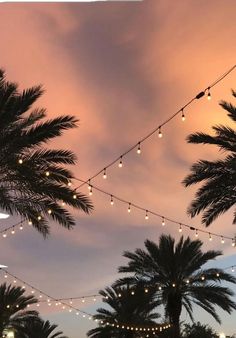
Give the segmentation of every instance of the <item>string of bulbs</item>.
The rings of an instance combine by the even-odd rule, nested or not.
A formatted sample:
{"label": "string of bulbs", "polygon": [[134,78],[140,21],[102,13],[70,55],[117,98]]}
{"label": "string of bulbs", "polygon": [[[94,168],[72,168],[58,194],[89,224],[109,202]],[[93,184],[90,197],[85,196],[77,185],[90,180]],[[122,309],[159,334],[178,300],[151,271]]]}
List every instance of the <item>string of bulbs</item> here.
{"label": "string of bulbs", "polygon": [[144,212],[144,217],[146,221],[148,220],[150,215],[152,215],[160,219],[163,227],[165,226],[167,221],[179,226],[179,230],[177,230],[181,233],[183,232],[183,228],[186,228],[190,230],[195,232],[195,237],[198,238],[200,233],[208,234],[209,241],[212,241],[214,237],[220,238],[223,245],[226,240],[231,240],[232,247],[236,247],[236,237],[230,237],[220,234],[212,232],[207,231],[185,223],[181,222],[159,213],[139,205],[120,197],[113,193],[108,192],[98,187],[91,184],[91,183],[75,177],[75,180],[82,182],[88,186],[90,197],[93,193],[93,189],[109,197],[111,206],[113,206],[116,200],[126,205],[127,207],[127,211],[130,215],[133,208]]}
{"label": "string of bulbs", "polygon": [[236,67],[236,65],[234,65],[219,77],[213,82],[195,96],[174,113],[171,115],[164,121],[133,145],[131,146],[125,151],[101,169],[99,170],[89,178],[79,185],[76,189],[80,188],[85,184],[91,182],[95,178],[101,174],[103,174],[103,178],[106,179],[107,177],[107,169],[114,165],[118,163],[118,167],[121,168],[123,167],[123,160],[125,156],[136,148],[137,154],[141,154],[141,146],[143,143],[154,135],[158,133],[158,137],[161,138],[163,137],[163,127],[174,119],[176,116],[181,115],[182,121],[185,121],[186,117],[185,113],[185,109],[189,106],[195,101],[200,99],[207,94],[207,99],[211,101],[211,89],[214,87],[230,74]]}
{"label": "string of bulbs", "polygon": [[[31,294],[39,293],[40,300],[44,297],[46,297],[48,306],[51,306],[53,301],[57,307],[60,306],[62,310],[67,310],[71,313],[75,312],[76,316],[82,314],[82,318],[88,318],[89,320],[93,320],[101,325],[114,327],[119,329],[131,331],[147,331],[147,332],[151,331],[154,333],[157,331],[161,331],[169,328],[171,324],[155,324],[158,326],[135,326],[132,324],[127,324],[116,322],[106,321],[95,319],[94,320],[93,315],[72,305],[72,303],[69,304],[65,302],[66,298],[64,299],[61,298],[60,300],[50,296],[46,293],[39,289],[24,281],[8,271],[8,270],[1,268],[1,270],[5,272],[4,277],[6,280],[9,276],[13,278],[13,284],[17,284],[17,281],[24,285],[20,286],[24,289],[28,286],[31,290]],[[38,302],[35,304],[38,308],[40,306],[40,302]],[[5,307],[9,308],[12,306],[8,305]],[[15,303],[13,306],[18,307]],[[26,306],[30,308],[30,305]]]}

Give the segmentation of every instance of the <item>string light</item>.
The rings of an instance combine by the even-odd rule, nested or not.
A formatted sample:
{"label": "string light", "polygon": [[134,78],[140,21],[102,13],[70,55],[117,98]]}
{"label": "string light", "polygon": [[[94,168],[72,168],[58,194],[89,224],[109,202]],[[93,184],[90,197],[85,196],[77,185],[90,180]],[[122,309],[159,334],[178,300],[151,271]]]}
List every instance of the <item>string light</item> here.
{"label": "string light", "polygon": [[113,207],[114,204],[114,201],[113,196],[112,194],[111,197],[110,203]]}
{"label": "string light", "polygon": [[52,210],[50,208],[48,211],[48,214],[52,214]]}
{"label": "string light", "polygon": [[[121,157],[126,155],[130,152],[137,147],[137,144],[142,143],[154,135],[158,130],[159,132],[159,137],[161,137],[162,136],[161,129],[163,127],[174,119],[177,115],[182,114],[182,111],[192,104],[195,100],[199,100],[201,98],[205,95],[206,91],[208,91],[218,84],[219,83],[232,72],[233,72],[236,67],[236,65],[233,65],[232,67],[204,89],[195,96],[185,104],[178,110],[170,116],[163,122],[157,127],[153,130],[151,131],[145,136],[133,145],[122,154],[112,161],[105,167],[108,168],[114,165],[120,158]],[[104,169],[100,170],[88,179],[92,179],[98,176],[103,170]],[[83,183],[77,188],[81,188],[80,187],[85,184]],[[88,181],[87,179],[86,184]]]}
{"label": "string light", "polygon": [[182,233],[182,224],[180,222],[179,227],[179,232]]}
{"label": "string light", "polygon": [[196,229],[195,233],[195,237],[198,238],[198,230]]}
{"label": "string light", "polygon": [[122,156],[120,157],[119,166],[118,164],[119,168],[120,168],[124,167],[123,166]]}
{"label": "string light", "polygon": [[107,178],[106,169],[107,168],[104,168],[103,173],[103,179],[106,179]]}
{"label": "string light", "polygon": [[129,214],[131,211],[131,203],[129,203],[128,208],[127,212],[128,211]]}
{"label": "string light", "polygon": [[159,127],[158,130],[158,137],[161,138],[163,137],[162,130],[161,132],[161,127]]}
{"label": "string light", "polygon": [[23,230],[23,226],[21,224],[19,228],[21,230]]}
{"label": "string light", "polygon": [[212,236],[210,232],[209,235],[209,241],[212,241]]}
{"label": "string light", "polygon": [[45,176],[47,176],[51,175],[50,174],[49,170],[48,172],[47,170],[45,174],[47,175]]}
{"label": "string light", "polygon": [[23,160],[21,159],[19,159],[18,162],[19,164],[23,164]]}
{"label": "string light", "polygon": [[39,220],[43,219],[42,218],[40,215],[36,218]]}
{"label": "string light", "polygon": [[145,219],[146,220],[148,220],[149,219],[148,210],[146,210]]}
{"label": "string light", "polygon": [[15,234],[15,229],[13,228],[11,232],[13,234]]}
{"label": "string light", "polygon": [[162,217],[162,226],[165,226],[165,219],[166,218]]}
{"label": "string light", "polygon": [[184,110],[182,108],[182,113],[181,117],[183,122],[184,122],[186,118],[185,117]]}
{"label": "string light", "polygon": [[211,100],[211,98],[210,87],[208,87],[207,90],[208,90],[207,99],[210,100]]}
{"label": "string light", "polygon": [[137,154],[141,154],[141,149],[140,142],[138,143]]}
{"label": "string light", "polygon": [[221,238],[221,243],[224,244],[225,242],[224,238],[222,236]]}
{"label": "string light", "polygon": [[75,194],[73,194],[73,199],[76,199],[77,197],[77,195]]}

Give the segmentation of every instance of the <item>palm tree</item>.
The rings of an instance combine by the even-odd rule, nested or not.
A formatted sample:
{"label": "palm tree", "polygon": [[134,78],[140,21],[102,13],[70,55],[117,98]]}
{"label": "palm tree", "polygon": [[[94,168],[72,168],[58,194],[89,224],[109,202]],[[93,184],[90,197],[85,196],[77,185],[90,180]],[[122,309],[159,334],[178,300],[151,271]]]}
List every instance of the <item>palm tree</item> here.
{"label": "palm tree", "polygon": [[222,270],[214,268],[208,269],[203,269],[203,265],[209,261],[223,254],[219,251],[208,251],[204,253],[200,250],[203,243],[199,240],[183,239],[183,236],[177,244],[171,236],[162,235],[157,244],[149,240],[145,241],[146,250],[140,249],[136,249],[134,253],[126,251],[123,256],[129,259],[128,265],[119,267],[119,272],[132,274],[119,280],[114,285],[121,285],[125,283],[132,285],[144,285],[156,288],[156,296],[164,305],[166,316],[172,326],[172,337],[176,338],[180,338],[180,317],[183,306],[193,321],[193,304],[196,304],[213,316],[216,321],[220,323],[220,319],[215,308],[217,306],[229,313],[236,309],[236,305],[231,299],[234,293],[229,288],[221,286],[220,282],[225,281],[236,284],[236,278]]}
{"label": "palm tree", "polygon": [[74,165],[77,161],[74,153],[68,150],[58,150],[45,148],[46,143],[58,136],[61,136],[64,131],[76,127],[78,120],[72,116],[62,116],[49,120],[43,120],[46,115],[46,109],[32,108],[32,105],[43,95],[43,90],[41,86],[36,86],[20,92],[17,84],[6,81],[4,72],[0,70],[0,189],[0,208],[11,214],[16,214],[29,221],[41,233],[45,236],[49,233],[49,228],[48,219],[54,220],[63,226],[69,229],[73,227],[75,223],[74,219],[64,206],[67,205],[87,213],[92,210],[92,205],[86,196],[74,190],[69,186],[73,177],[71,171],[66,168],[65,165]]}
{"label": "palm tree", "polygon": [[200,338],[198,337],[205,338],[219,338],[219,336],[210,326],[202,324],[199,322],[195,323],[192,324],[194,325],[186,324],[184,325],[183,336],[183,338]]}
{"label": "palm tree", "polygon": [[21,322],[27,319],[31,319],[37,317],[38,313],[35,311],[30,311],[26,310],[28,305],[37,303],[37,299],[33,295],[25,296],[24,297],[25,289],[9,285],[7,286],[5,282],[4,284],[0,285],[0,337],[4,336],[3,335],[3,331],[9,329],[9,328],[13,329]]}
{"label": "palm tree", "polygon": [[[226,154],[224,158],[214,161],[200,160],[192,165],[190,174],[184,179],[183,183],[186,187],[198,183],[203,182],[202,187],[198,189],[194,199],[191,203],[188,209],[188,214],[193,217],[203,211],[202,223],[208,226],[220,215],[227,211],[236,204],[236,130],[228,126],[218,125],[212,128],[215,134],[214,136],[213,136],[200,132],[190,135],[187,139],[188,143],[201,144],[208,144],[215,145]],[[231,118],[232,121],[236,122],[236,107],[229,103],[222,101],[220,104],[223,109],[227,111],[227,115]],[[236,209],[234,213],[233,223],[236,224]],[[233,96],[236,97],[236,92],[232,91]]]}
{"label": "palm tree", "polygon": [[[141,332],[122,329],[122,325],[127,328],[128,324],[131,330],[131,327],[160,326],[154,320],[160,317],[159,314],[152,311],[159,305],[159,301],[155,300],[155,293],[152,289],[147,293],[145,293],[143,288],[137,288],[133,296],[131,290],[128,286],[115,288],[109,287],[99,293],[103,296],[103,302],[112,309],[104,308],[99,308],[94,318],[97,321],[103,321],[100,326],[89,331],[87,335],[92,338],[129,338],[140,337]],[[107,322],[111,325],[106,325]]]}
{"label": "palm tree", "polygon": [[16,338],[66,338],[68,337],[64,336],[62,331],[59,331],[55,332],[55,330],[58,326],[59,325],[51,324],[48,320],[44,321],[39,317],[32,320],[25,319],[27,320],[25,320],[20,322],[18,326],[16,328]]}

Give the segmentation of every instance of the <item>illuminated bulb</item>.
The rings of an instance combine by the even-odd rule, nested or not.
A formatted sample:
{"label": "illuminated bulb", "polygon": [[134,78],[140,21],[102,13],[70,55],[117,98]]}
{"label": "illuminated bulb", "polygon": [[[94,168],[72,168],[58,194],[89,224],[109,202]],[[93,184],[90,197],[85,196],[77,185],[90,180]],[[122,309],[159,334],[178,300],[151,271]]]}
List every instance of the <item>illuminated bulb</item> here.
{"label": "illuminated bulb", "polygon": [[[79,314],[79,312],[76,312],[77,317]],[[95,319],[95,321],[96,321],[96,320]]]}
{"label": "illuminated bulb", "polygon": [[39,297],[40,298],[44,297],[40,294]]}
{"label": "illuminated bulb", "polygon": [[198,230],[196,230],[195,232],[195,236],[197,239],[198,235]]}
{"label": "illuminated bulb", "polygon": [[161,129],[161,127],[159,127],[158,136],[160,138],[164,137],[163,136]]}
{"label": "illuminated bulb", "polygon": [[224,244],[225,242],[223,237],[221,237],[221,243]]}
{"label": "illuminated bulb", "polygon": [[111,195],[111,199],[110,204],[113,205],[114,205],[114,202],[113,195]]}
{"label": "illuminated bulb", "polygon": [[23,230],[23,226],[22,225],[18,228],[21,230]]}
{"label": "illuminated bulb", "polygon": [[93,301],[96,302],[96,298],[94,298]]}
{"label": "illuminated bulb", "polygon": [[166,218],[162,217],[162,226],[165,226],[165,219]]}
{"label": "illuminated bulb", "polygon": [[118,164],[119,168],[122,168],[123,167],[122,156],[120,157],[119,166]]}
{"label": "illuminated bulb", "polygon": [[162,287],[160,285],[159,288],[160,292],[162,289]]}
{"label": "illuminated bulb", "polygon": [[47,175],[45,176],[47,176],[51,175],[50,174],[49,170],[48,172],[47,170],[45,174]]}
{"label": "illuminated bulb", "polygon": [[11,232],[12,234],[16,234],[15,233],[14,227]]}
{"label": "illuminated bulb", "polygon": [[215,275],[218,277],[221,275],[218,273]]}
{"label": "illuminated bulb", "polygon": [[120,292],[118,295],[119,298],[122,296]]}
{"label": "illuminated bulb", "polygon": [[83,318],[87,317],[85,316],[87,315],[83,314]]}
{"label": "illuminated bulb", "polygon": [[32,221],[28,221],[28,225],[32,225]]}
{"label": "illuminated bulb", "polygon": [[83,297],[82,302],[83,303],[85,303],[85,299]]}
{"label": "illuminated bulb", "polygon": [[70,314],[72,311],[72,309],[69,309]]}
{"label": "illuminated bulb", "polygon": [[14,280],[13,283],[16,283],[18,281]]}
{"label": "illuminated bulb", "polygon": [[129,203],[128,210],[127,210],[129,214],[131,211],[131,203]]}
{"label": "illuminated bulb", "polygon": [[141,154],[141,150],[140,143],[138,143],[137,154]]}
{"label": "illuminated bulb", "polygon": [[188,280],[186,280],[186,283],[189,284],[191,282]]}
{"label": "illuminated bulb", "polygon": [[89,179],[88,183],[89,181],[88,185],[88,189],[89,191],[92,187]]}
{"label": "illuminated bulb", "polygon": [[7,305],[7,308],[10,308],[10,305]]}
{"label": "illuminated bulb", "polygon": [[41,304],[37,303],[37,307],[41,306],[39,305]]}
{"label": "illuminated bulb", "polygon": [[93,193],[92,188],[92,187],[91,185],[89,192],[90,197]]}
{"label": "illuminated bulb", "polygon": [[73,194],[73,199],[76,199],[77,198],[76,194]]}
{"label": "illuminated bulb", "polygon": [[6,274],[5,273],[4,278],[8,278],[8,275]]}
{"label": "illuminated bulb", "polygon": [[145,220],[148,220],[149,218],[148,214],[148,210],[146,210]]}
{"label": "illuminated bulb", "polygon": [[146,287],[145,292],[146,293],[148,293],[148,289]]}
{"label": "illuminated bulb", "polygon": [[33,294],[36,292],[33,290],[30,292]]}
{"label": "illuminated bulb", "polygon": [[48,214],[51,214],[52,212],[52,210],[50,208],[48,211]]}
{"label": "illuminated bulb", "polygon": [[179,232],[182,233],[182,225],[180,224],[179,228]]}
{"label": "illuminated bulb", "polygon": [[203,280],[204,282],[205,278],[204,275],[203,277],[202,275],[201,280]]}
{"label": "illuminated bulb", "polygon": [[64,206],[65,206],[65,202],[62,202],[61,205]]}
{"label": "illuminated bulb", "polygon": [[176,287],[176,284],[174,283],[173,282],[172,287]]}
{"label": "illuminated bulb", "polygon": [[72,300],[71,299],[69,303],[72,304],[73,304]]}
{"label": "illuminated bulb", "polygon": [[67,185],[68,185],[69,187],[73,184],[69,181]]}
{"label": "illuminated bulb", "polygon": [[103,174],[103,179],[106,179],[107,178],[106,169],[104,167]]}
{"label": "illuminated bulb", "polygon": [[182,118],[181,116],[183,123],[185,120],[185,116],[183,108],[182,111]]}
{"label": "illuminated bulb", "polygon": [[232,239],[232,245],[231,243],[232,247],[235,247],[236,245],[235,239]]}
{"label": "illuminated bulb", "polygon": [[134,295],[136,293],[133,291],[132,290],[131,295]]}
{"label": "illuminated bulb", "polygon": [[19,164],[22,164],[23,162],[22,158],[21,160],[20,158],[18,161]]}
{"label": "illuminated bulb", "polygon": [[235,271],[233,266],[231,269],[232,273],[233,272]]}
{"label": "illuminated bulb", "polygon": [[4,237],[2,238],[4,238],[8,237],[7,236],[6,232],[5,234],[4,232],[2,236]]}
{"label": "illuminated bulb", "polygon": [[37,218],[38,220],[42,220],[40,219],[43,217],[39,216]]}
{"label": "illuminated bulb", "polygon": [[212,241],[212,236],[209,232],[209,241]]}
{"label": "illuminated bulb", "polygon": [[22,289],[25,289],[25,285],[24,286],[23,284]]}
{"label": "illuminated bulb", "polygon": [[208,100],[211,100],[211,97],[210,88],[208,88],[208,92],[207,97]]}

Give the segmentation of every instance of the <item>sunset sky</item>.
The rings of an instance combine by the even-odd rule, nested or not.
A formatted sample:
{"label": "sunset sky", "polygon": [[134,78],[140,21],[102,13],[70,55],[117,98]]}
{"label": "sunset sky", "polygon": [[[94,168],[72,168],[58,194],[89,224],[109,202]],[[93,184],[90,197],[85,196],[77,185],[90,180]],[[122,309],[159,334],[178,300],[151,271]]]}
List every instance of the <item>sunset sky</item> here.
{"label": "sunset sky", "polygon": [[[236,63],[236,29],[235,20],[236,0],[179,0],[178,4],[171,0],[145,0],[141,2],[122,2],[70,4],[0,4],[0,67],[5,69],[8,80],[19,82],[21,89],[41,83],[47,91],[37,104],[48,109],[48,118],[70,113],[80,119],[79,128],[66,133],[50,145],[73,150],[78,155],[78,163],[74,170],[75,177],[86,179],[103,167],[148,133],[195,95]],[[92,197],[95,209],[91,215],[75,214],[77,224],[74,230],[69,232],[52,223],[52,236],[46,240],[28,226],[24,231],[6,239],[1,239],[1,264],[9,265],[9,271],[56,298],[92,294],[109,285],[118,277],[117,267],[126,261],[122,258],[123,251],[142,247],[145,239],[157,240],[162,232],[179,238],[178,227],[169,223],[163,228],[159,219],[152,217],[145,221],[145,214],[134,210],[128,215],[126,205],[117,202],[112,208],[107,197],[95,191]],[[212,100],[202,99],[192,104],[186,111],[186,120],[183,124],[179,116],[163,128],[163,139],[155,135],[142,146],[142,153],[138,156],[134,150],[125,158],[122,170],[116,165],[107,171],[108,179],[104,181],[101,175],[92,183],[109,192],[146,208],[188,224],[202,228],[199,216],[192,220],[185,213],[197,187],[186,189],[180,184],[192,163],[200,158],[213,159],[221,156],[213,147],[186,144],[186,136],[195,131],[211,131],[211,125],[221,123],[231,123],[218,104],[221,99],[233,102],[230,89],[236,89],[236,70],[212,90]],[[85,338],[88,330],[94,326],[92,321],[42,305],[41,314],[58,325],[71,338]],[[223,246],[218,238],[209,243],[207,235],[199,235],[204,242],[204,249],[222,249],[225,255],[214,263],[216,267],[223,267],[236,264],[235,251],[229,240]],[[219,311],[222,321],[222,326],[217,325],[203,310],[196,309],[195,319],[211,325],[217,330],[231,334],[235,332],[236,313],[230,316]],[[236,232],[232,222],[233,210],[218,219],[208,230],[233,237]],[[101,304],[90,302],[83,304],[79,301],[74,305],[91,313]],[[0,221],[1,228],[11,224],[17,219],[11,216],[7,222]],[[195,235],[185,229],[183,235]],[[188,319],[184,310],[182,320]],[[83,187],[82,192],[88,193],[87,187]]]}

